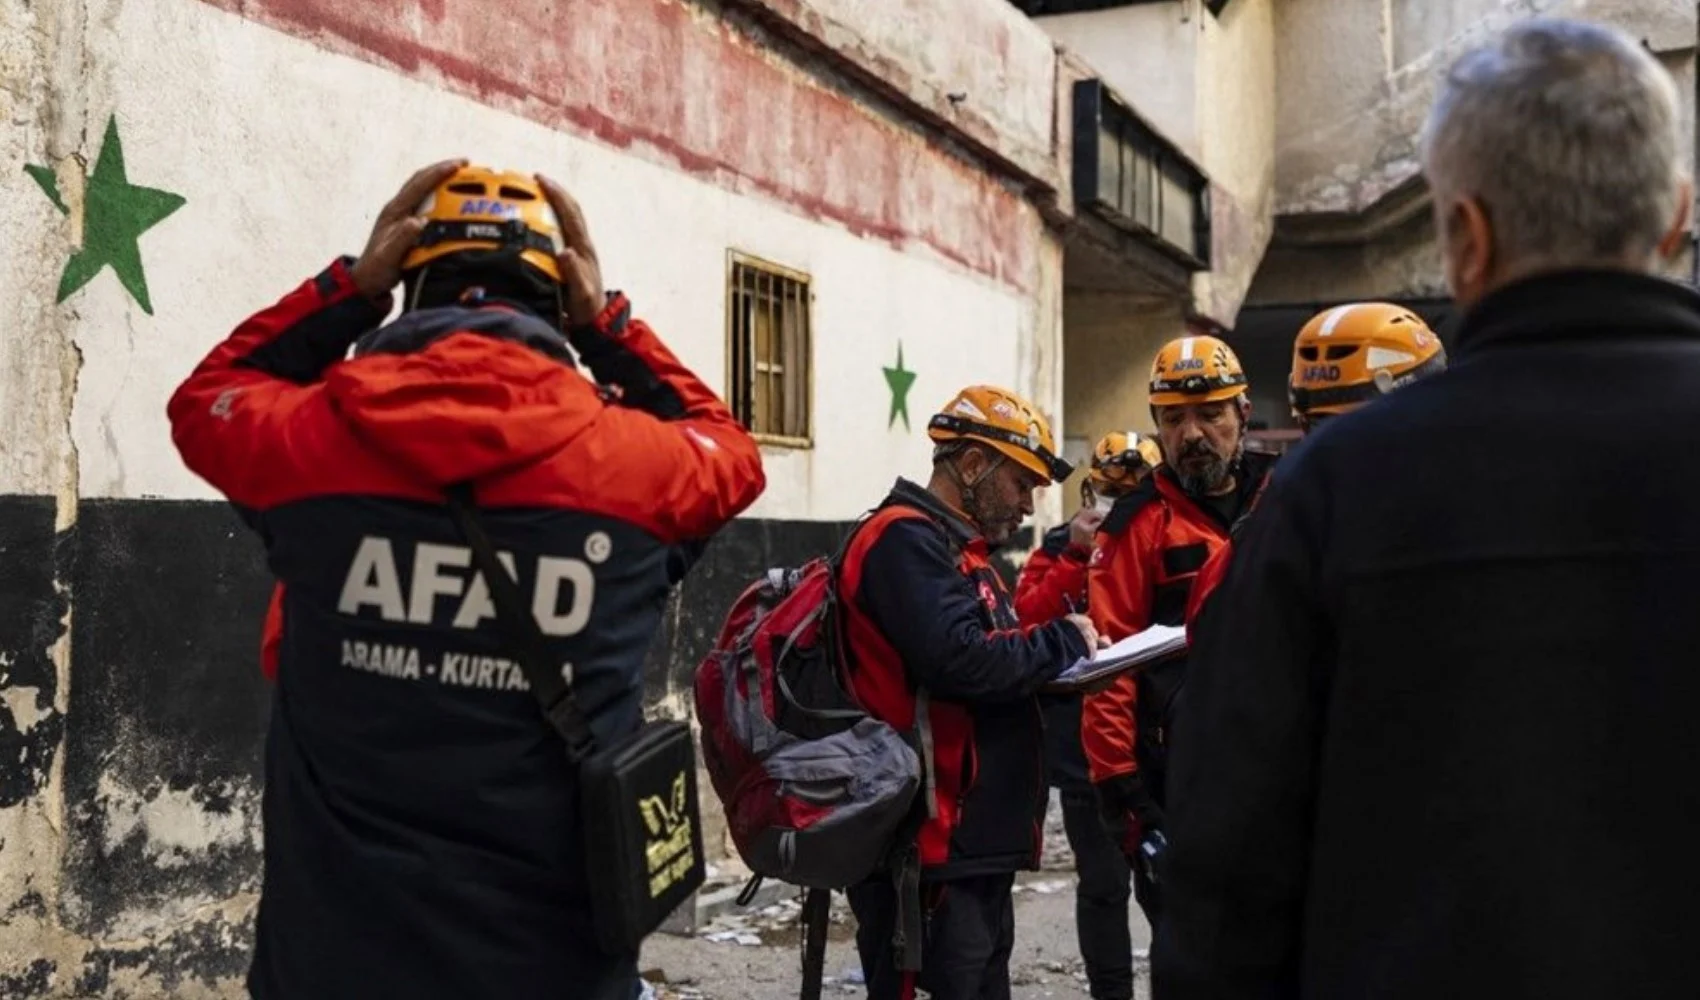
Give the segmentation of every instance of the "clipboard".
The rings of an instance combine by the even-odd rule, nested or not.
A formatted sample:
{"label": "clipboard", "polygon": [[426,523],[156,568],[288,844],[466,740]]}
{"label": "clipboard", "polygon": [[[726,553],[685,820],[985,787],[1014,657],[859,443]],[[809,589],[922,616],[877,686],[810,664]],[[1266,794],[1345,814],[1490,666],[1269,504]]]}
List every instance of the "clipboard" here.
{"label": "clipboard", "polygon": [[1049,693],[1078,693],[1107,679],[1185,654],[1188,645],[1185,627],[1158,624],[1128,637],[1100,651],[1091,659],[1079,659],[1045,685],[1042,690]]}

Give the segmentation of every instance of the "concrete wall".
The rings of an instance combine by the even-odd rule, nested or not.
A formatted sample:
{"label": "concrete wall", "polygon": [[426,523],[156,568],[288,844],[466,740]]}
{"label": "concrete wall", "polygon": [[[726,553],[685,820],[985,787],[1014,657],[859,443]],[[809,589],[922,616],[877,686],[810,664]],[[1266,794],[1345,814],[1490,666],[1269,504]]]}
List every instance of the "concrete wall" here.
{"label": "concrete wall", "polygon": [[881,0],[727,0],[731,6],[751,8],[809,44],[822,46],[863,74],[876,87],[914,105],[916,110],[960,133],[963,139],[1008,161],[1009,165],[1050,187],[1055,187],[1057,164],[1052,145],[1051,87],[1055,73],[1055,52],[1048,36],[1010,4],[996,0]]}
{"label": "concrete wall", "polygon": [[[1696,5],[1652,0],[1394,0],[1384,4],[1339,0],[1289,0],[1276,8],[1278,81],[1276,191],[1278,220],[1275,237],[1247,300],[1255,304],[1350,298],[1442,295],[1446,292],[1417,160],[1418,137],[1440,74],[1457,55],[1489,34],[1534,13],[1581,17],[1618,25],[1645,40],[1678,82],[1686,133],[1694,136],[1696,84]],[[1692,273],[1693,257],[1686,253],[1669,267],[1671,275],[1686,278]]]}
{"label": "concrete wall", "polygon": [[1356,0],[1286,0],[1275,9],[1279,89],[1276,187],[1279,213],[1360,212],[1417,174],[1416,141],[1439,75],[1456,56],[1488,34],[1534,13],[1588,18],[1618,25],[1646,40],[1658,52],[1692,52],[1696,38],[1695,4],[1668,0],[1389,0],[1385,3]]}
{"label": "concrete wall", "polygon": [[[1148,403],[1148,384],[1151,364],[1161,344],[1185,333],[1180,302],[1163,305],[1149,299],[1102,293],[1073,293],[1067,297],[1064,313],[1064,348],[1071,362],[1064,371],[1069,406],[1065,434],[1080,454],[1086,453],[1101,436],[1112,430],[1132,429],[1149,432],[1154,430]],[[1071,510],[1078,495],[1078,474],[1065,491]]]}
{"label": "concrete wall", "polygon": [[1273,227],[1275,163],[1275,115],[1277,86],[1274,33],[1276,0],[1237,0],[1224,8],[1221,18],[1200,17],[1203,30],[1198,90],[1202,122],[1203,162],[1212,179],[1213,258],[1211,271],[1196,280],[1200,313],[1229,324],[1242,303],[1270,239]]}
{"label": "concrete wall", "polygon": [[1151,125],[1195,160],[1203,160],[1204,149],[1200,118],[1199,78],[1201,55],[1202,16],[1208,18],[1196,0],[1180,0],[1042,17],[1036,22],[1060,44],[1086,62],[1116,92],[1132,102]]}
{"label": "concrete wall", "polygon": [[1272,229],[1276,86],[1274,0],[1235,0],[1218,19],[1197,0],[1174,1],[1042,17],[1037,20],[1063,46],[1080,57],[1155,128],[1196,162],[1211,181],[1213,258],[1210,272],[1197,278],[1193,287],[1194,308],[1215,320],[1232,321],[1266,247]]}
{"label": "concrete wall", "polygon": [[[0,10],[0,189],[9,217],[0,270],[0,596],[0,996],[237,996],[259,866],[259,757],[269,694],[257,671],[257,640],[269,582],[255,541],[208,488],[182,468],[169,441],[164,401],[192,365],[239,320],[363,241],[377,208],[416,165],[450,155],[554,173],[584,201],[608,277],[711,384],[723,382],[726,250],[741,249],[814,276],[816,447],[766,451],[769,490],[749,516],[728,529],[687,584],[652,655],[651,705],[678,712],[681,684],[731,595],[763,567],[814,555],[898,476],[926,469],[925,417],[967,381],[1002,382],[1060,411],[1060,252],[1039,211],[1008,179],[1045,146],[1054,95],[1039,58],[1047,43],[993,0],[905,4],[909,27],[930,32],[922,45],[843,4],[766,4],[788,18],[823,17],[856,30],[800,47],[745,8],[658,0],[398,0],[352,5],[331,0],[46,0]],[[126,206],[161,216],[119,260],[130,287],[108,266],[75,290],[63,283],[121,243]],[[947,138],[918,105],[952,86],[967,86],[979,118]],[[895,365],[899,351],[916,380],[895,426],[883,368]],[[867,61],[911,74],[876,95],[852,80]],[[113,193],[119,143],[128,184],[165,193],[131,199]],[[940,18],[946,16],[972,54],[954,52]]]}

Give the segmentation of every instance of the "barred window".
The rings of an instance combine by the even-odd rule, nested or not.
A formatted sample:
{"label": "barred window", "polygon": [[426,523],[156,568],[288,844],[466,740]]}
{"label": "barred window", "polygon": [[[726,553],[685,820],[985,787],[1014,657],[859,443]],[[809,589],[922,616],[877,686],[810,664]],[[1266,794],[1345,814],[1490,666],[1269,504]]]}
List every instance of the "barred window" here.
{"label": "barred window", "polygon": [[727,335],[728,377],[728,402],[736,416],[759,440],[795,447],[812,446],[812,294],[809,275],[735,252],[729,254]]}

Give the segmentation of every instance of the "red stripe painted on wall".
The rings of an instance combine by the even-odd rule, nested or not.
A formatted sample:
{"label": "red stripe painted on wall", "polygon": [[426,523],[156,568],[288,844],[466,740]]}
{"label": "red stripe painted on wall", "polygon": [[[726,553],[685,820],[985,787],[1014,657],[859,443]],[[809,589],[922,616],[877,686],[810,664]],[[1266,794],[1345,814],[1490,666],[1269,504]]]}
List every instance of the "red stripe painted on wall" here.
{"label": "red stripe painted on wall", "polygon": [[678,0],[202,0],[326,48],[383,65],[560,129],[589,135],[611,146],[656,159],[735,190],[771,197],[810,217],[840,223],[853,233],[898,244],[921,242],[949,260],[1026,292],[1034,286],[1042,222],[1035,208],[988,176],[812,79],[714,17]]}

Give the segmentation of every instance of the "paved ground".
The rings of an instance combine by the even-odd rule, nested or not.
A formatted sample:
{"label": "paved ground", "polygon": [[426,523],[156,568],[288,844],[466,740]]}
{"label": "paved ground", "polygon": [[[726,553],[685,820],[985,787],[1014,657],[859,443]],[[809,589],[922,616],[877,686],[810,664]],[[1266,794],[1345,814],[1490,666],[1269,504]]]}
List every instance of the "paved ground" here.
{"label": "paved ground", "polygon": [[[663,1000],[793,1000],[800,980],[800,933],[795,923],[796,903],[787,900],[756,913],[731,913],[702,928],[694,938],[658,934],[646,945],[641,966]],[[1046,871],[1022,874],[1016,897],[1017,936],[1012,972],[1016,1000],[1084,1000],[1088,997],[1075,937],[1072,863],[1054,805],[1047,829]],[[834,924],[827,954],[825,998],[864,996],[852,937],[855,924],[840,896],[835,896]],[[1148,984],[1141,959],[1149,945],[1149,931],[1134,905],[1132,919],[1141,998]]]}

